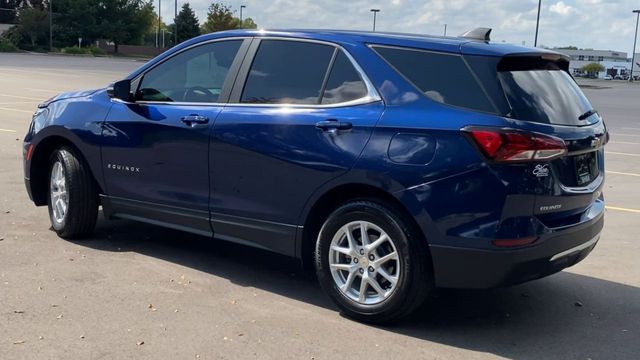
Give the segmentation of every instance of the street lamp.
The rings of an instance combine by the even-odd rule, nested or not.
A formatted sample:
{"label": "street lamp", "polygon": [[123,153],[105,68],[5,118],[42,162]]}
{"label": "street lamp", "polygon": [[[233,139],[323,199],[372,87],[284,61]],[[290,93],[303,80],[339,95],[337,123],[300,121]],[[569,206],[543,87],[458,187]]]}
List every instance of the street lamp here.
{"label": "street lamp", "polygon": [[633,10],[632,12],[637,14],[637,18],[635,31],[634,36],[634,44],[633,49],[632,60],[631,73],[629,79],[630,82],[633,82],[633,74],[635,62],[635,57],[637,38],[638,26],[638,22],[640,19],[640,10]]}
{"label": "street lamp", "polygon": [[376,16],[379,11],[380,13],[380,9],[372,9],[369,11],[373,12],[373,32],[377,31],[376,30]]}
{"label": "street lamp", "polygon": [[174,46],[178,44],[178,26],[177,22],[178,10],[178,0],[175,0],[174,19]]}
{"label": "street lamp", "polygon": [[536,25],[535,38],[534,43],[534,47],[537,47],[538,35],[540,18],[541,6],[541,1],[543,0],[539,0],[538,3],[538,8]]}
{"label": "street lamp", "polygon": [[246,5],[241,5],[240,8],[240,28],[243,28],[243,9],[246,8]]}

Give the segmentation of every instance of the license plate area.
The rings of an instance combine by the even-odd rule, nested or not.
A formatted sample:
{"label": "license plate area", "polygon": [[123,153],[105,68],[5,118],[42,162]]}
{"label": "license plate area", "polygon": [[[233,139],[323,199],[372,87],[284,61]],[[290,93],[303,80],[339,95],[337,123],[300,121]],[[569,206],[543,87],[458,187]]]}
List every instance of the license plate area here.
{"label": "license plate area", "polygon": [[575,172],[576,176],[576,181],[579,186],[583,186],[588,184],[595,180],[599,174],[599,173],[596,161],[596,153],[594,152],[578,155],[574,157]]}

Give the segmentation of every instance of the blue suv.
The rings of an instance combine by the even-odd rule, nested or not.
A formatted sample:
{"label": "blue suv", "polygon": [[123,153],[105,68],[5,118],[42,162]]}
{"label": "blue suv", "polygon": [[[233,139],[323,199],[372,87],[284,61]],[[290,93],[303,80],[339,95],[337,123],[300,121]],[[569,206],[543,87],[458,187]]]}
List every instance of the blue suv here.
{"label": "blue suv", "polygon": [[39,106],[24,142],[25,183],[30,197],[37,206],[48,205],[52,228],[64,239],[91,235],[100,205],[105,217],[130,219],[196,233],[215,241],[231,241],[294,257],[314,266],[321,286],[345,314],[365,322],[387,322],[406,316],[419,306],[434,287],[487,288],[515,284],[549,275],[584,259],[595,246],[603,225],[604,150],[608,135],[602,118],[592,107],[568,72],[569,58],[552,51],[489,42],[489,29],[478,29],[455,38],[403,34],[316,30],[219,32],[198,37],[173,48],[109,88],[58,95]]}

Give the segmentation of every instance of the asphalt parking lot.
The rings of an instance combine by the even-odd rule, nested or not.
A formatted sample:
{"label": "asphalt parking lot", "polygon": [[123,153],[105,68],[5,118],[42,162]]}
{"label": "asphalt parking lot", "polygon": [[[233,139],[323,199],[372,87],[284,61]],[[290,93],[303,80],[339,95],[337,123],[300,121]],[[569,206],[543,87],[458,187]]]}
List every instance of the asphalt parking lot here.
{"label": "asphalt parking lot", "polygon": [[100,220],[94,238],[75,242],[59,239],[49,228],[47,210],[30,204],[23,184],[21,143],[36,104],[62,91],[100,87],[129,73],[143,63],[121,59],[0,54],[0,359],[244,359],[248,358],[295,359],[485,359],[504,358],[527,359],[640,359],[640,127],[640,85],[616,81],[586,81],[584,91],[606,120],[613,139],[607,147],[606,226],[598,246],[585,261],[556,275],[511,288],[483,291],[439,291],[415,317],[391,327],[366,326],[341,317],[319,288],[312,275],[299,270],[295,263],[279,256],[231,244],[215,244],[197,236],[130,222]]}

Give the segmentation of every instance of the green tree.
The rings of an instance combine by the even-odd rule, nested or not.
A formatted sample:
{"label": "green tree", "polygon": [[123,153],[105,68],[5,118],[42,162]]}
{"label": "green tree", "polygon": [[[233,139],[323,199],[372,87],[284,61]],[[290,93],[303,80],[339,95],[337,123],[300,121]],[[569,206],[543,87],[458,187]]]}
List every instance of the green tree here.
{"label": "green tree", "polygon": [[28,40],[31,48],[35,48],[39,43],[43,43],[47,36],[49,29],[48,13],[45,10],[36,8],[25,8],[19,11],[17,29],[21,34],[23,38]]}
{"label": "green tree", "polygon": [[5,10],[0,10],[0,23],[5,24],[12,24],[16,21],[17,13],[18,6],[15,0],[0,0],[0,8]]}
{"label": "green tree", "polygon": [[242,23],[241,28],[246,29],[257,29],[257,25],[252,18],[245,18],[247,19],[243,19]]}
{"label": "green tree", "polygon": [[182,42],[197,36],[200,35],[200,28],[199,21],[195,13],[188,3],[185,3],[176,18],[172,31],[176,31],[176,25],[177,27],[177,33],[178,43]]}
{"label": "green tree", "polygon": [[600,72],[605,71],[605,67],[602,65],[598,63],[590,63],[585,65],[581,68],[582,73],[583,72],[589,74],[596,74]]}
{"label": "green tree", "polygon": [[238,19],[234,17],[231,7],[220,3],[214,3],[210,5],[206,20],[202,27],[202,33],[208,33],[234,29],[238,28]]}
{"label": "green tree", "polygon": [[144,2],[141,0],[113,0],[109,1],[100,1],[100,5],[97,14],[99,20],[98,31],[100,37],[114,42],[114,51],[118,53],[118,46],[122,44],[127,44],[138,45],[142,43],[144,34],[148,33],[153,25],[156,18],[152,2]]}
{"label": "green tree", "polygon": [[83,43],[88,44],[96,40],[100,37],[99,20],[98,13],[100,9],[98,0],[54,0],[53,4],[54,18],[54,40],[57,47],[64,47],[77,44],[78,38],[83,38]]}

